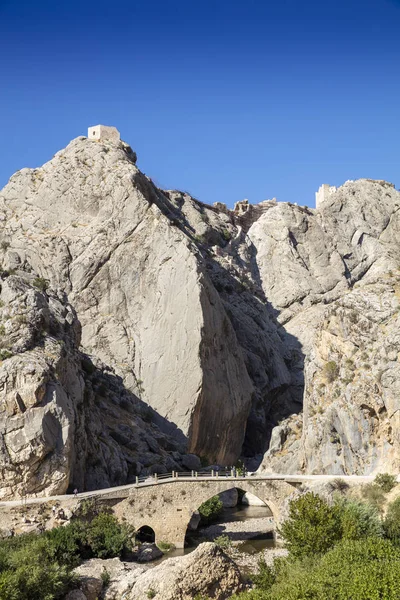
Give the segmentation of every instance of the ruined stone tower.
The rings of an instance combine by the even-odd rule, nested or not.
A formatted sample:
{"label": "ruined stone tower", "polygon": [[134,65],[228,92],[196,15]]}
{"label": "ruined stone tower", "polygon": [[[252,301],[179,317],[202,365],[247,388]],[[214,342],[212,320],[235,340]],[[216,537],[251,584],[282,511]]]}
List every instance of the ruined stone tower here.
{"label": "ruined stone tower", "polygon": [[101,140],[120,141],[120,133],[116,128],[111,126],[97,125],[98,126],[88,127],[88,138],[94,140]]}
{"label": "ruined stone tower", "polygon": [[334,193],[338,189],[334,186],[330,186],[329,184],[322,184],[319,189],[316,193],[315,195],[316,199],[316,208],[319,208],[324,201],[330,197],[330,195]]}

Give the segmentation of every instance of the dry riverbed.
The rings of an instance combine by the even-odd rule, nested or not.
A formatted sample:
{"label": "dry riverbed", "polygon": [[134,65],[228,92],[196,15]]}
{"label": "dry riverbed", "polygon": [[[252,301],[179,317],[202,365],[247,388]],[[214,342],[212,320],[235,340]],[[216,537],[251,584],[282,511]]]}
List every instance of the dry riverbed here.
{"label": "dry riverbed", "polygon": [[[246,575],[257,570],[258,561],[262,558],[269,564],[272,564],[275,558],[288,555],[286,549],[278,547],[273,547],[272,533],[274,529],[274,523],[272,518],[263,516],[259,518],[251,518],[244,520],[235,520],[217,524],[213,524],[208,527],[200,529],[198,533],[203,538],[207,540],[212,541],[222,535],[227,535],[230,539],[233,546],[227,551],[238,565],[242,572]],[[263,543],[259,541],[261,537],[266,537],[271,534],[271,539],[264,542],[271,545],[268,547],[263,547]],[[255,540],[253,551],[251,544],[245,544],[246,550],[241,550],[241,545],[250,540]],[[258,550],[256,546],[260,546]]]}

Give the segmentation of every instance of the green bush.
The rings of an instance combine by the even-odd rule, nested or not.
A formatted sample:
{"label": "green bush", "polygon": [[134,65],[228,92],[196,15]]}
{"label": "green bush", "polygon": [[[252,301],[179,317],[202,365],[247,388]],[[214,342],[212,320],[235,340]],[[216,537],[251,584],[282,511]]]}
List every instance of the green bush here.
{"label": "green bush", "polygon": [[101,577],[102,583],[104,588],[108,586],[111,580],[111,576],[107,569],[104,567],[102,572],[101,573]]}
{"label": "green bush", "polygon": [[166,553],[176,548],[174,544],[162,541],[159,542],[157,542],[157,547],[164,553]]}
{"label": "green bush", "polygon": [[385,535],[387,537],[391,540],[398,545],[400,545],[400,497],[399,497],[391,503],[388,508],[383,524]]}
{"label": "green bush", "polygon": [[127,527],[118,523],[115,517],[109,514],[101,513],[90,522],[75,520],[64,527],[58,527],[40,534],[22,535],[0,541],[0,600],[56,600],[63,597],[75,581],[71,571],[82,559],[94,557],[105,558],[120,556],[131,547],[131,536]]}
{"label": "green bush", "polygon": [[252,575],[251,578],[254,584],[260,589],[265,590],[269,590],[276,581],[276,574],[275,569],[266,564],[265,559],[261,558],[258,563],[258,572]]}
{"label": "green bush", "polygon": [[221,234],[224,240],[229,241],[232,237],[232,236],[229,230],[227,229],[223,229],[221,232]]}
{"label": "green bush", "polygon": [[362,488],[362,495],[364,500],[376,508],[380,511],[382,511],[382,507],[385,500],[385,495],[381,487],[373,483],[369,483]]}
{"label": "green bush", "polygon": [[87,525],[79,520],[75,520],[65,526],[54,528],[44,533],[43,536],[48,542],[48,554],[51,559],[72,568],[76,567],[80,563],[82,558],[92,558],[92,552],[88,542],[87,529]]}
{"label": "green bush", "polygon": [[222,534],[214,539],[213,542],[223,550],[229,550],[232,546],[232,544],[231,540],[228,535],[224,534]]}
{"label": "green bush", "polygon": [[214,496],[202,504],[199,508],[199,512],[201,516],[201,524],[205,525],[217,520],[223,508],[223,504],[218,496]]}
{"label": "green bush", "polygon": [[343,539],[354,540],[371,537],[383,537],[383,531],[382,523],[377,508],[369,504],[354,500],[339,498],[335,503],[339,510],[339,514],[341,522],[342,536]]}
{"label": "green bush", "polygon": [[118,523],[117,519],[113,515],[102,513],[93,519],[89,525],[87,531],[87,540],[92,552],[95,557],[104,558],[121,557],[124,551],[131,549],[131,538],[126,527]]}
{"label": "green bush", "polygon": [[244,460],[239,459],[236,463],[235,465],[236,475],[239,476],[243,476],[245,473],[245,465],[243,461]]}
{"label": "green bush", "polygon": [[337,363],[334,361],[330,361],[324,364],[323,372],[328,382],[331,383],[336,379],[339,373],[339,369]]}
{"label": "green bush", "polygon": [[40,277],[36,277],[33,281],[33,285],[37,288],[43,292],[44,292],[48,289],[49,283],[45,278]]}
{"label": "green bush", "polygon": [[2,361],[7,360],[7,359],[12,357],[13,356],[12,352],[6,349],[0,349],[0,361]]}
{"label": "green bush", "polygon": [[232,597],[241,600],[394,600],[400,597],[400,552],[389,541],[378,538],[371,538],[363,540],[343,540],[321,557],[298,560],[281,560],[273,570],[274,581],[268,590],[259,589]]}
{"label": "green bush", "polygon": [[340,510],[338,506],[329,506],[325,500],[313,493],[308,493],[290,502],[289,513],[289,518],[281,525],[280,532],[285,542],[291,556],[296,558],[325,552],[341,538],[341,531]]}
{"label": "green bush", "polygon": [[73,581],[73,577],[68,566],[53,560],[51,546],[45,536],[21,536],[16,543],[7,544],[7,541],[2,542],[0,550],[0,600],[54,600],[63,597]]}
{"label": "green bush", "polygon": [[387,473],[381,473],[383,474],[378,474],[375,478],[374,483],[377,485],[386,493],[390,492],[397,484],[396,476],[395,475],[391,475]]}
{"label": "green bush", "polygon": [[95,496],[91,498],[86,498],[80,501],[78,506],[75,512],[75,516],[81,518],[85,520],[91,520],[95,517],[101,514],[110,513],[111,511],[108,507],[104,506]]}

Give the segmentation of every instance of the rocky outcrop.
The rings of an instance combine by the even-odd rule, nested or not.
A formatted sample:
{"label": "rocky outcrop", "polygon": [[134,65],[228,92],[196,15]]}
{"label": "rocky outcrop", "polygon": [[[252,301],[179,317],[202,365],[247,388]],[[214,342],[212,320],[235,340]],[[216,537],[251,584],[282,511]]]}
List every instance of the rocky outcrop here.
{"label": "rocky outcrop", "polygon": [[[306,382],[303,414],[284,420],[273,432],[270,446],[263,467],[294,472],[301,470],[312,473],[367,474],[379,471],[398,471],[400,455],[397,435],[398,397],[397,383],[399,343],[398,334],[398,313],[400,306],[397,290],[400,279],[400,223],[399,219],[400,195],[391,184],[379,181],[362,180],[347,183],[336,191],[303,227],[296,249],[303,262],[298,268],[308,295],[303,299],[295,299],[291,291],[277,291],[275,302],[280,308],[285,327],[301,341],[306,356],[305,363]],[[311,244],[307,239],[310,229],[320,228],[321,245]],[[316,258],[304,251],[316,246]],[[316,267],[321,260],[329,261]]]}
{"label": "rocky outcrop", "polygon": [[146,563],[157,559],[163,557],[163,552],[158,548],[156,544],[152,543],[144,543],[134,548],[132,554],[132,559],[140,563]]}
{"label": "rocky outcrop", "polygon": [[241,504],[251,506],[265,506],[265,502],[264,502],[259,498],[253,494],[249,492],[245,492],[247,493],[244,493],[241,499]]}
{"label": "rocky outcrop", "polygon": [[183,557],[167,559],[159,565],[149,570],[139,577],[128,595],[128,600],[142,600],[149,596],[149,591],[154,598],[162,600],[189,600],[198,595],[219,600],[225,600],[243,589],[240,573],[236,565],[219,547],[212,543],[202,543],[194,551]]}
{"label": "rocky outcrop", "polygon": [[[348,182],[328,196],[317,210],[269,200],[254,206],[243,200],[232,211],[219,203],[211,207],[177,190],[160,191],[136,166],[136,155],[124,141],[91,141],[82,137],[74,140],[42,168],[18,171],[0,193],[1,301],[0,432],[0,496],[63,492],[70,488],[90,489],[132,482],[137,475],[200,467],[199,455],[213,464],[232,465],[239,456],[264,458],[262,468],[293,472],[299,470],[366,473],[379,469],[397,469],[397,357],[397,279],[400,264],[399,229],[400,194],[387,182],[367,180]],[[335,380],[329,381],[328,368],[335,370]]]}
{"label": "rocky outcrop", "polygon": [[[317,330],[314,346],[306,365],[306,384],[300,466],[310,473],[350,473],[366,474],[380,470],[398,472],[400,465],[400,454],[398,413],[400,408],[398,382],[400,370],[399,301],[398,292],[400,276],[392,273],[371,280],[362,286],[356,285],[350,293],[330,306]],[[293,431],[290,427],[286,449],[290,448]]]}
{"label": "rocky outcrop", "polygon": [[[136,582],[146,571],[147,567],[145,567],[133,562],[124,562],[117,558],[111,559],[91,559],[84,562],[74,570],[79,589],[72,591],[67,595],[65,600],[96,600],[100,597],[106,600],[124,600]],[[103,582],[107,582],[105,586]],[[77,594],[76,598],[73,594]]]}
{"label": "rocky outcrop", "polygon": [[[134,479],[140,472],[165,471],[179,468],[179,444],[171,437],[161,432],[155,424],[150,425],[142,402],[124,387],[122,380],[113,373],[112,369],[80,352],[79,347],[81,328],[75,312],[63,293],[48,289],[45,280],[19,269],[14,275],[3,271],[1,284],[0,325],[1,360],[0,369],[0,463],[1,474],[0,497],[4,499],[29,495],[47,495],[65,493],[69,489],[100,488]],[[177,463],[171,455],[175,451]]]}
{"label": "rocky outcrop", "polygon": [[[121,561],[117,558],[104,560],[94,559],[86,561],[74,570],[80,588],[68,594],[65,600],[95,600],[100,596],[106,600],[144,600],[150,597],[162,600],[190,600],[197,596],[202,596],[219,600],[225,600],[243,589],[240,573],[237,566],[219,547],[212,543],[203,543],[187,556],[167,559],[160,564],[151,568]],[[105,573],[108,578],[104,586]]]}
{"label": "rocky outcrop", "polygon": [[[53,288],[62,289],[76,312],[82,327],[82,349],[113,368],[123,379],[125,387],[153,408],[156,423],[197,454],[203,454],[219,461],[233,461],[237,455],[237,443],[241,444],[251,403],[252,384],[247,372],[242,351],[220,298],[208,275],[204,260],[196,245],[203,228],[196,234],[197,219],[204,227],[203,214],[194,201],[187,197],[185,210],[177,210],[181,199],[172,193],[168,196],[160,191],[137,169],[130,150],[124,143],[98,142],[79,137],[39,170],[24,169],[12,177],[0,196],[0,218],[3,224],[2,238],[23,265],[50,281]],[[213,230],[209,237],[221,238],[221,234]],[[193,217],[194,224],[189,223],[187,216]],[[231,435],[226,436],[227,424]]]}
{"label": "rocky outcrop", "polygon": [[75,443],[79,435],[80,424],[76,416],[77,408],[82,404],[84,391],[84,380],[80,373],[80,359],[76,350],[80,337],[80,329],[75,312],[62,296],[47,294],[40,290],[41,281],[27,275],[27,279],[3,273],[1,285],[1,316],[0,413],[0,460],[1,476],[0,496],[5,497],[46,492],[51,493],[63,492],[68,488],[76,450]]}

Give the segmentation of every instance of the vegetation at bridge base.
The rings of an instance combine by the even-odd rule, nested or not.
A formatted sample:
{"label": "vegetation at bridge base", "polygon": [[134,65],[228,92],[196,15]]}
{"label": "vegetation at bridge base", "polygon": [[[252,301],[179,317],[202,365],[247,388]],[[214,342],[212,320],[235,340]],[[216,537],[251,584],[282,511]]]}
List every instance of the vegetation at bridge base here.
{"label": "vegetation at bridge base", "polygon": [[70,568],[54,559],[54,549],[46,535],[35,536],[27,535],[0,542],[0,600],[51,600],[62,597],[73,583],[73,579]]}
{"label": "vegetation at bridge base", "polygon": [[223,508],[223,504],[218,496],[213,496],[213,497],[201,504],[198,510],[201,516],[201,524],[206,525],[213,522],[213,521],[217,520]]}
{"label": "vegetation at bridge base", "polygon": [[55,600],[64,596],[67,590],[74,586],[74,578],[71,571],[84,559],[95,557],[101,558],[122,557],[131,550],[132,533],[125,525],[121,525],[113,515],[101,513],[89,521],[74,520],[64,527],[59,527],[40,534],[28,534],[6,539],[0,541],[0,600]]}
{"label": "vegetation at bridge base", "polygon": [[399,497],[389,505],[383,525],[385,534],[386,537],[392,541],[395,545],[400,546],[400,497]]}
{"label": "vegetation at bridge base", "polygon": [[235,597],[238,600],[376,600],[381,599],[394,600],[400,597],[400,552],[390,541],[379,538],[368,538],[360,540],[341,540],[331,549],[323,555],[298,559],[276,559],[273,568],[269,568],[268,576],[264,576],[265,583],[259,582],[258,588]]}
{"label": "vegetation at bridge base", "polygon": [[308,555],[327,551],[341,536],[341,526],[337,506],[329,506],[327,502],[317,495],[310,493],[299,497],[298,499],[290,503],[289,517],[283,524],[279,532],[285,541],[288,549],[291,555],[296,558]]}
{"label": "vegetation at bridge base", "polygon": [[400,597],[400,497],[389,506],[386,517],[382,519],[376,507],[367,503],[338,496],[331,504],[316,495],[308,493],[290,502],[289,518],[282,526],[280,531],[289,550],[289,557],[276,559],[272,567],[260,561],[258,574],[252,577],[255,589],[232,597],[233,600],[394,600]]}

